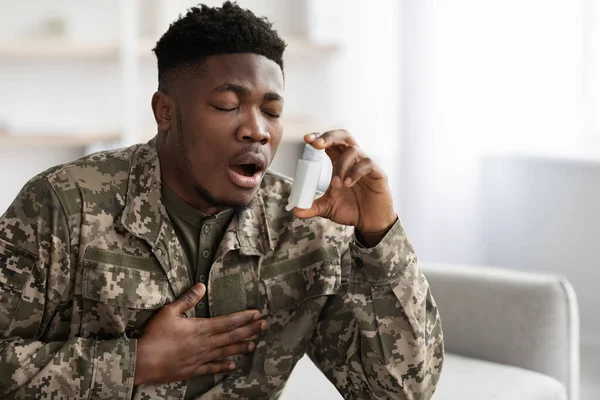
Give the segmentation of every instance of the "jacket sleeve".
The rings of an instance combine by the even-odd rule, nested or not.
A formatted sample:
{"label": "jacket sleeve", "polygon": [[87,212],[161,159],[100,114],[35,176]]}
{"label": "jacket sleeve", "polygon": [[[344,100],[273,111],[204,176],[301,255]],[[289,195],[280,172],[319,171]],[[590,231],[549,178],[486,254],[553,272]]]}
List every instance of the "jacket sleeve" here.
{"label": "jacket sleeve", "polygon": [[439,314],[428,284],[420,269],[414,252],[398,220],[381,242],[374,248],[363,248],[350,241],[342,257],[342,284],[339,294],[330,298],[323,310],[309,348],[308,355],[335,386],[345,399],[430,399],[433,395],[442,367],[444,354],[442,330]]}
{"label": "jacket sleeve", "polygon": [[[45,177],[37,176],[25,185],[13,203],[0,219],[0,399],[20,399],[41,398],[42,392],[49,398],[83,398],[122,399],[132,397],[136,341],[125,338],[103,341],[68,336],[71,319],[76,258],[71,251],[71,234],[67,216],[56,192]],[[57,334],[52,335],[59,341],[44,342],[44,333],[51,327]]]}

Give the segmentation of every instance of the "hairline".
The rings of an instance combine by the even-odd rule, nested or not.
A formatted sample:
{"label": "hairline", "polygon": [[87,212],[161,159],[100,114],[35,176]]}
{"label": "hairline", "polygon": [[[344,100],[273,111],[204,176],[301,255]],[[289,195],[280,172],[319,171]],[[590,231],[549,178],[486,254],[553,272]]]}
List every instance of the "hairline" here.
{"label": "hairline", "polygon": [[179,65],[170,68],[166,71],[163,71],[163,76],[159,77],[158,88],[161,91],[168,93],[168,89],[163,86],[180,84],[183,81],[199,77],[206,72],[205,63],[211,57],[241,54],[248,54],[260,56],[276,64],[280,68],[284,82],[285,82],[285,75],[283,67],[276,61],[268,57],[258,53],[252,52],[247,52],[231,53],[224,52],[207,55],[203,58],[198,60],[184,61]]}

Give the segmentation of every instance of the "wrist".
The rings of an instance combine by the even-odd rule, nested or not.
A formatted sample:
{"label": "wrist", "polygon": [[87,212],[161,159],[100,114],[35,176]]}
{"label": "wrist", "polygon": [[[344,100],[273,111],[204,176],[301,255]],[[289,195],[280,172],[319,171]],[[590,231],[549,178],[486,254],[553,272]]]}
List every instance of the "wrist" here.
{"label": "wrist", "polygon": [[356,237],[359,242],[367,248],[374,247],[381,242],[386,235],[396,222],[398,220],[398,216],[394,215],[393,219],[390,219],[390,222],[383,224],[384,228],[376,231],[374,230],[367,230],[356,227]]}
{"label": "wrist", "polygon": [[374,218],[368,218],[363,221],[356,226],[355,225],[356,230],[366,235],[372,235],[385,234],[395,223],[398,219],[398,214],[394,211],[390,211],[381,216],[374,221]]}
{"label": "wrist", "polygon": [[150,365],[148,350],[144,340],[141,339],[137,339],[136,354],[135,368],[134,379],[134,385],[146,384],[152,382],[152,379],[149,375],[149,371],[155,370]]}

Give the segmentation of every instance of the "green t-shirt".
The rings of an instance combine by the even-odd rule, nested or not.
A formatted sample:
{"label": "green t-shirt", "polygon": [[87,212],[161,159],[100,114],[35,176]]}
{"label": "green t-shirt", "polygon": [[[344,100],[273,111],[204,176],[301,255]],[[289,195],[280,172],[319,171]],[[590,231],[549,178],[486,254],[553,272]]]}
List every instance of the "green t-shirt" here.
{"label": "green t-shirt", "polygon": [[[201,282],[207,285],[210,271],[214,256],[229,224],[234,215],[234,209],[229,209],[215,215],[206,215],[188,204],[163,184],[162,189],[162,199],[177,236],[182,246],[187,259],[191,282]],[[185,399],[191,399],[209,390],[214,384],[214,379],[211,375],[189,379]],[[206,294],[197,305],[195,311],[197,318],[209,318],[208,295]]]}

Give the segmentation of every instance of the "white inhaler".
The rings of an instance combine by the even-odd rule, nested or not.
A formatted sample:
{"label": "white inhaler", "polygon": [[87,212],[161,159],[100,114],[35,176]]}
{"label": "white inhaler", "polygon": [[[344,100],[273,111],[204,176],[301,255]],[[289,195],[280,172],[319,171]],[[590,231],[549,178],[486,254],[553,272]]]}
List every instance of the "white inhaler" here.
{"label": "white inhaler", "polygon": [[288,212],[295,207],[302,209],[310,209],[316,194],[317,188],[321,173],[322,167],[322,158],[325,151],[314,148],[311,144],[305,144],[304,150],[301,159],[298,160],[293,185],[286,209]]}

